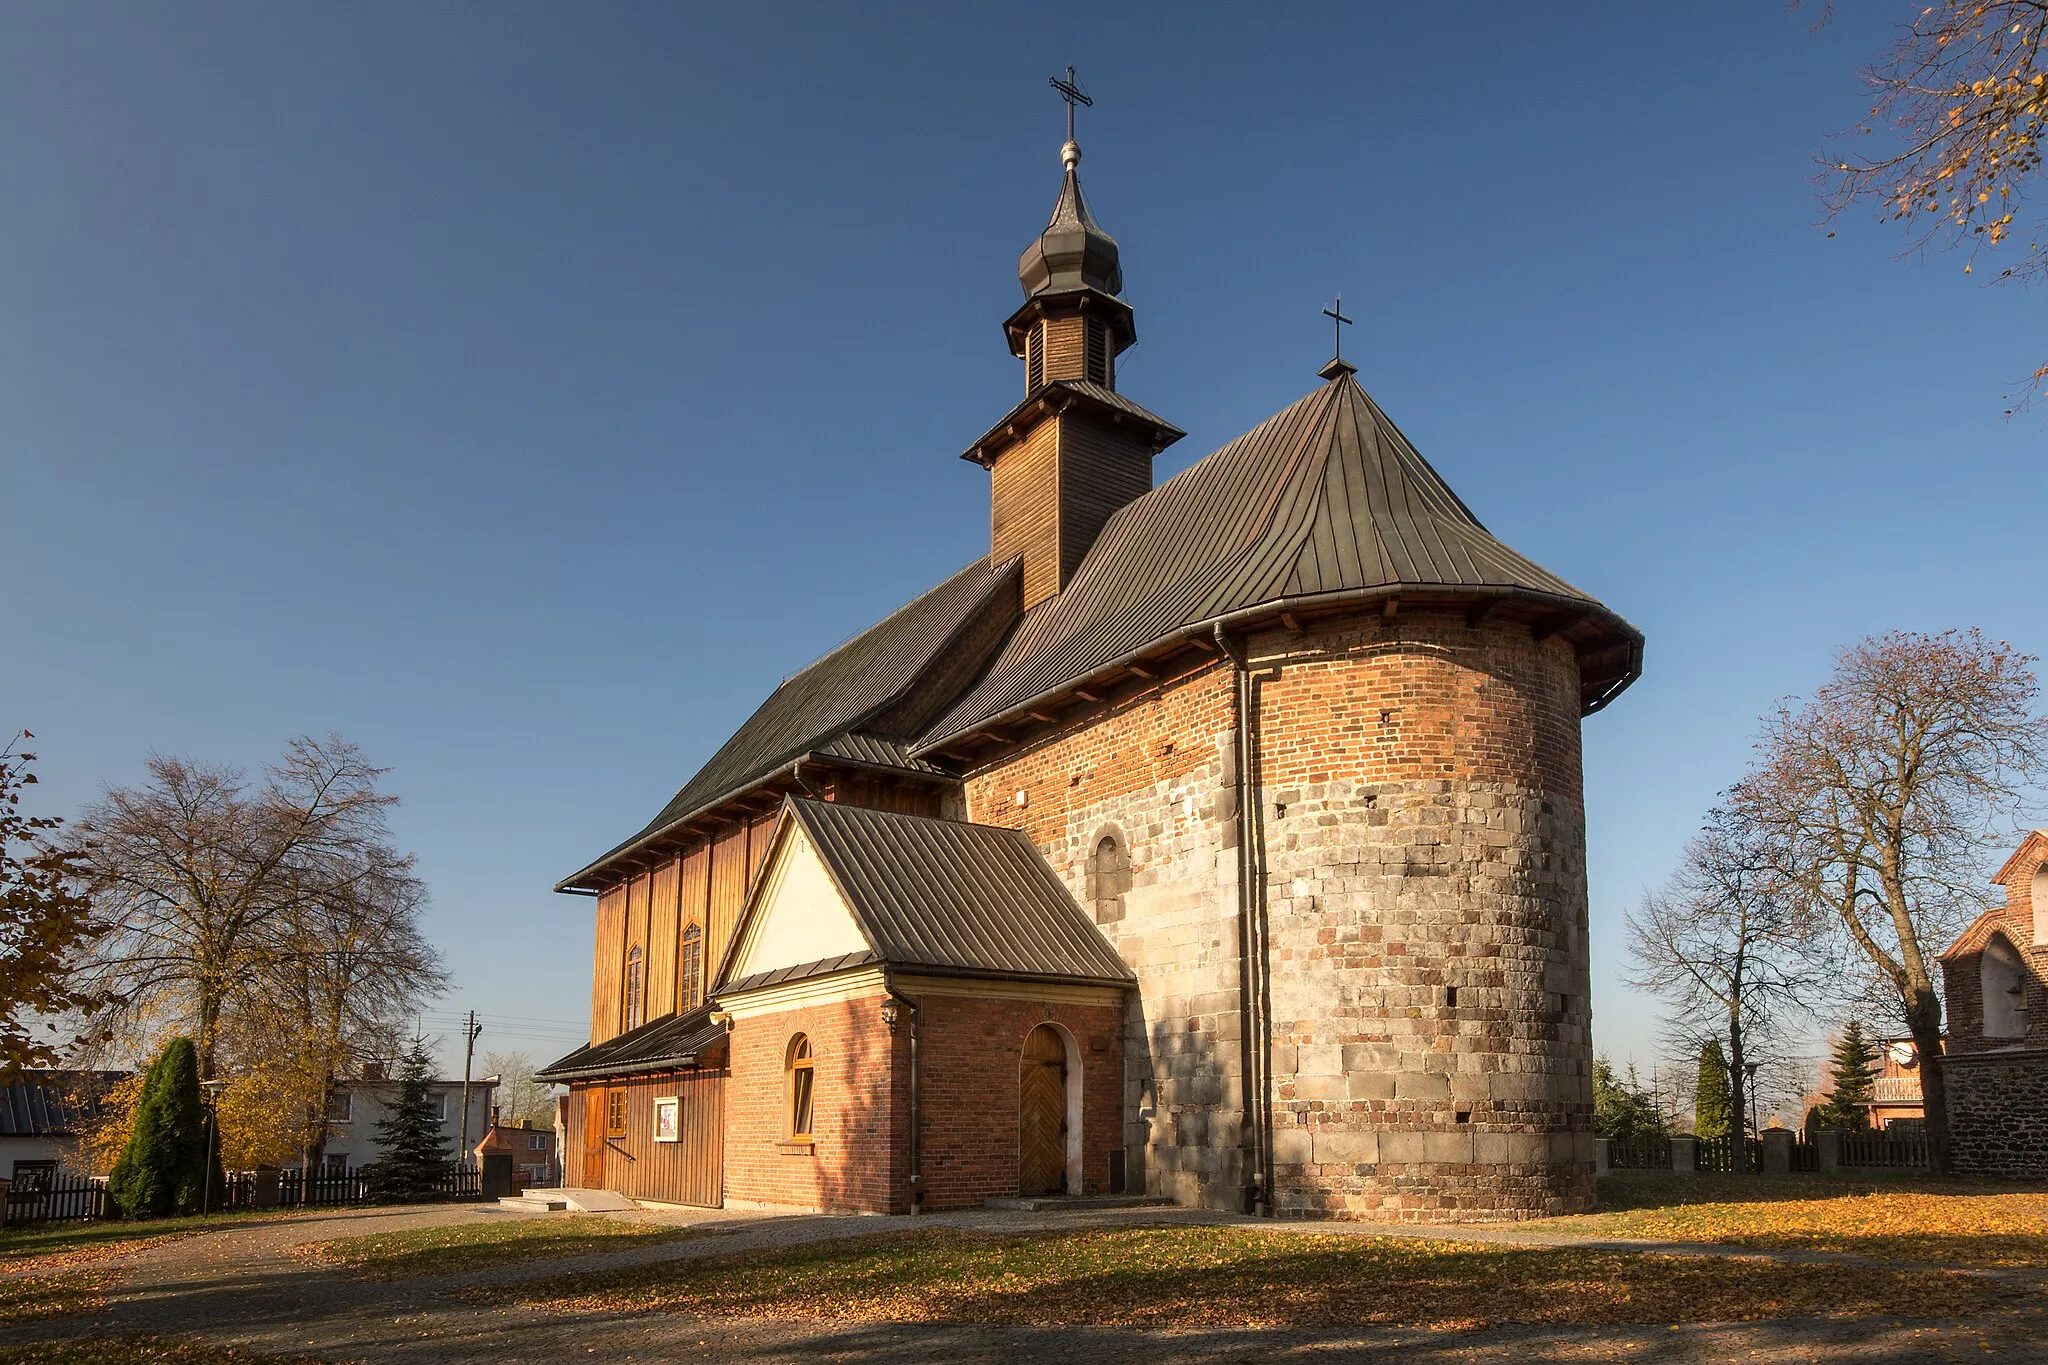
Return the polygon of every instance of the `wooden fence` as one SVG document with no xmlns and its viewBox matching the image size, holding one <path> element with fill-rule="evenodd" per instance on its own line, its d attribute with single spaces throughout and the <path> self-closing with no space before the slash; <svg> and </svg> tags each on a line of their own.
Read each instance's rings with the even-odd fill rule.
<svg viewBox="0 0 2048 1365">
<path fill-rule="evenodd" d="M 1862 1132 L 1845 1131 L 1841 1140 L 1841 1165 L 1845 1168 L 1924 1168 L 1927 1161 L 1927 1146 L 1924 1133 L 1898 1133 L 1888 1130 Z"/>
<path fill-rule="evenodd" d="M 0 1224 L 97 1219 L 107 1216 L 108 1204 L 104 1179 L 39 1173 L 35 1178 L 17 1181 L 7 1187 L 4 1206 L 0 1206 Z"/>
<path fill-rule="evenodd" d="M 1611 1169 L 1652 1170 L 1670 1171 L 1672 1165 L 1671 1144 L 1668 1136 L 1661 1134 L 1648 1134 L 1622 1139 L 1611 1140 L 1609 1147 L 1609 1165 Z"/>
<path fill-rule="evenodd" d="M 33 1180 L 18 1181 L 7 1188 L 0 1214 L 0 1224 L 93 1220 L 113 1216 L 104 1178 L 40 1174 Z M 283 1208 L 374 1203 L 363 1168 L 320 1168 L 308 1179 L 299 1169 L 278 1172 L 278 1206 Z M 212 1190 L 208 1205 L 214 1212 L 256 1208 L 256 1175 L 252 1172 L 229 1172 Z M 481 1171 L 471 1163 L 455 1166 L 434 1185 L 437 1196 L 446 1199 L 479 1198 L 482 1191 Z"/>
<path fill-rule="evenodd" d="M 1735 1137 L 1699 1140 L 1697 1170 L 1701 1172 L 1720 1173 L 1731 1173 L 1762 1170 L 1761 1141 L 1753 1138 L 1742 1139 L 1739 1149 Z"/>
</svg>

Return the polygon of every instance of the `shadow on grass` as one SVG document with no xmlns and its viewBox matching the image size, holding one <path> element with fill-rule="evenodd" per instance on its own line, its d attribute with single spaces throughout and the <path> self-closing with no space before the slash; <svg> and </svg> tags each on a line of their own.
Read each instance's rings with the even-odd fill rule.
<svg viewBox="0 0 2048 1365">
<path fill-rule="evenodd" d="M 1706 1173 L 1687 1175 L 1648 1171 L 1620 1171 L 1598 1179 L 1598 1209 L 1603 1212 L 1658 1208 L 1705 1203 L 1764 1203 L 1859 1198 L 1875 1194 L 1928 1194 L 1959 1198 L 2048 1193 L 2043 1184 L 1932 1176 L 1921 1173 L 1875 1171 L 1835 1176 L 1807 1174 L 1771 1176 Z"/>
<path fill-rule="evenodd" d="M 383 1233 L 302 1245 L 293 1254 L 308 1263 L 381 1280 L 447 1275 L 494 1266 L 544 1260 L 561 1260 L 721 1234 L 722 1230 L 635 1223 L 600 1217 L 523 1218 L 509 1222 L 467 1223 Z"/>
<path fill-rule="evenodd" d="M 1465 1331 L 1495 1324 L 1679 1324 L 1838 1314 L 1952 1318 L 1987 1312 L 2000 1301 L 1997 1286 L 1969 1275 L 1578 1249 L 1540 1249 L 1222 1228 L 1133 1228 L 1107 1231 L 1002 1235 L 929 1230 L 569 1276 L 468 1292 L 465 1298 L 595 1312 L 662 1310 L 712 1317 L 1205 1329 L 1394 1326 Z"/>
</svg>

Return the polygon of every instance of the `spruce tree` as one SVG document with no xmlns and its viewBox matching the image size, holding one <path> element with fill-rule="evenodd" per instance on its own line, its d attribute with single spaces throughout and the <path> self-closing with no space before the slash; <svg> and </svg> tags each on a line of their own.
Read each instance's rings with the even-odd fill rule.
<svg viewBox="0 0 2048 1365">
<path fill-rule="evenodd" d="M 207 1142 L 195 1047 L 190 1039 L 174 1037 L 153 1064 L 139 1096 L 132 1134 L 108 1181 L 109 1196 L 123 1216 L 131 1218 L 162 1217 L 199 1210 L 207 1166 Z"/>
<path fill-rule="evenodd" d="M 1719 1039 L 1709 1039 L 1701 1051 L 1695 1097 L 1695 1135 L 1704 1140 L 1729 1138 L 1738 1131 L 1732 1107 L 1727 1060 Z"/>
<path fill-rule="evenodd" d="M 1861 1130 L 1870 1127 L 1868 1104 L 1874 1097 L 1874 1080 L 1878 1072 L 1878 1050 L 1862 1029 L 1859 1021 L 1852 1019 L 1845 1027 L 1832 1052 L 1831 1067 L 1832 1091 L 1825 1107 L 1824 1123 L 1828 1126 Z"/>
<path fill-rule="evenodd" d="M 375 1128 L 382 1151 L 380 1158 L 365 1169 L 371 1198 L 389 1202 L 418 1202 L 438 1197 L 438 1183 L 449 1174 L 452 1165 L 445 1136 L 429 1088 L 433 1065 L 423 1039 L 416 1037 L 402 1061 L 397 1098 Z"/>
</svg>

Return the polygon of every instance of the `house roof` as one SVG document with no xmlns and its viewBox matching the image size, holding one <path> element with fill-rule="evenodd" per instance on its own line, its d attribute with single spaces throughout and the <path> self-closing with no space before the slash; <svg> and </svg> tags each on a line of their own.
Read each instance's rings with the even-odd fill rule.
<svg viewBox="0 0 2048 1365">
<path fill-rule="evenodd" d="M 1992 881 L 1996 884 L 2009 886 L 2015 877 L 2030 863 L 2039 866 L 2048 861 L 2048 828 L 2030 831 L 1993 877 Z"/>
<path fill-rule="evenodd" d="M 897 741 L 861 732 L 865 723 L 911 689 L 985 605 L 1012 583 L 1019 570 L 1015 561 L 995 566 L 984 558 L 967 566 L 889 616 L 785 680 L 642 830 L 557 885 L 557 890 L 571 889 L 608 861 L 744 791 L 771 774 L 812 753 L 832 749 L 858 763 L 931 772 L 931 765 L 911 758 Z"/>
<path fill-rule="evenodd" d="M 1495 539 L 1346 370 L 1331 381 L 1113 515 L 1065 590 L 1030 609 L 981 682 L 922 735 L 918 748 L 926 751 L 1189 628 L 1284 600 L 1423 590 L 1510 594 L 1535 599 L 1581 621 L 1566 632 L 1584 649 L 1605 649 L 1615 656 L 1588 681 L 1617 691 L 1639 671 L 1642 636 L 1598 601 Z"/>
<path fill-rule="evenodd" d="M 114 1071 L 27 1070 L 0 1087 L 0 1136 L 59 1136 L 71 1134 L 77 1125 L 97 1117 L 100 1109 L 100 1096 L 112 1085 L 127 1078 L 130 1073 Z"/>
<path fill-rule="evenodd" d="M 2019 917 L 2010 913 L 2009 905 L 1986 910 L 1973 920 L 1938 957 L 1937 961 L 1947 962 L 1984 949 L 1994 935 L 2004 936 L 2017 950 L 2023 951 L 2031 945 L 2028 933 L 2030 927 Z"/>
<path fill-rule="evenodd" d="M 578 1049 L 534 1073 L 537 1079 L 556 1081 L 696 1066 L 700 1058 L 725 1038 L 724 1024 L 713 1022 L 709 1005 L 685 1013 L 665 1015 L 603 1042 Z"/>
<path fill-rule="evenodd" d="M 786 981 L 880 963 L 929 973 L 1127 985 L 1133 975 L 1022 831 L 789 797 L 771 849 L 771 863 L 786 845 L 790 831 L 799 828 L 807 836 L 868 945 L 869 949 L 796 966 L 786 966 L 724 981 L 714 993 L 722 998 Z M 770 878 L 758 879 L 739 932 L 742 941 L 764 901 Z"/>
</svg>

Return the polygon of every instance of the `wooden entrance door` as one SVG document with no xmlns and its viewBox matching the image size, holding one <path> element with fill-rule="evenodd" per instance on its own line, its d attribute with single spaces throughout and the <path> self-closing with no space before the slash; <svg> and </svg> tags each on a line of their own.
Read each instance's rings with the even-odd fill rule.
<svg viewBox="0 0 2048 1365">
<path fill-rule="evenodd" d="M 601 1086 L 592 1086 L 585 1089 L 582 1119 L 582 1188 L 601 1189 L 605 1187 L 604 1147 L 607 1121 L 605 1089 Z"/>
<path fill-rule="evenodd" d="M 1026 1037 L 1020 1073 L 1020 1193 L 1027 1196 L 1066 1192 L 1067 1123 L 1066 1118 L 1067 1069 L 1065 1044 L 1058 1030 L 1048 1025 L 1039 1025 Z"/>
</svg>

